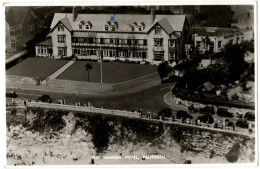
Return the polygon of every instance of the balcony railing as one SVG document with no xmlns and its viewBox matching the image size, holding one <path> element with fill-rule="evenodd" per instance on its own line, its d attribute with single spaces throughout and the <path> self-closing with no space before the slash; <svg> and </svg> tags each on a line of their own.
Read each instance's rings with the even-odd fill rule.
<svg viewBox="0 0 260 169">
<path fill-rule="evenodd" d="M 164 51 L 164 47 L 162 46 L 154 46 L 153 51 Z"/>
</svg>

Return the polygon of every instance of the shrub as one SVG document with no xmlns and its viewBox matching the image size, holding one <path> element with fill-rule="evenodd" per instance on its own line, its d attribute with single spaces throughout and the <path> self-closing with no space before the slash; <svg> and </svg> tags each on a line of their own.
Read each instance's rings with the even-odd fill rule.
<svg viewBox="0 0 260 169">
<path fill-rule="evenodd" d="M 227 161 L 233 163 L 237 161 L 238 159 L 238 158 L 240 151 L 240 147 L 239 143 L 235 143 L 231 149 L 226 155 L 225 158 L 226 156 Z"/>
</svg>

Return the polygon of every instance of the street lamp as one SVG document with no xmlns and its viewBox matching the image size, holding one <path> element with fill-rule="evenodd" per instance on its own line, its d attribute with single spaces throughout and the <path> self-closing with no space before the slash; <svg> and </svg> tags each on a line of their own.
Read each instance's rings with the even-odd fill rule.
<svg viewBox="0 0 260 169">
<path fill-rule="evenodd" d="M 100 42 L 100 57 L 101 65 L 100 63 L 101 69 L 101 85 L 102 83 L 102 61 L 101 48 L 101 40 Z"/>
</svg>

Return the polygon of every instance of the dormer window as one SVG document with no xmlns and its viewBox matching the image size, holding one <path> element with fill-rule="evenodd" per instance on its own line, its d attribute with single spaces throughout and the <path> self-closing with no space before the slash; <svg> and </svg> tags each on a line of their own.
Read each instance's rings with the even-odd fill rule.
<svg viewBox="0 0 260 169">
<path fill-rule="evenodd" d="M 83 27 L 80 23 L 79 25 L 79 29 L 82 29 Z"/>
<path fill-rule="evenodd" d="M 144 31 L 143 30 L 142 26 L 138 26 L 138 30 L 140 31 Z"/>
<path fill-rule="evenodd" d="M 108 25 L 104 25 L 106 26 L 104 27 L 107 32 L 109 29 Z"/>
<path fill-rule="evenodd" d="M 131 31 L 135 31 L 135 26 L 133 24 L 131 27 Z"/>
<path fill-rule="evenodd" d="M 113 25 L 111 27 L 112 29 L 110 30 L 115 31 L 115 27 L 117 26 Z"/>
<path fill-rule="evenodd" d="M 88 30 L 90 30 L 90 25 L 85 25 L 85 29 Z"/>
<path fill-rule="evenodd" d="M 113 23 L 116 27 L 117 30 L 118 28 L 118 23 L 119 22 L 115 21 Z"/>
</svg>

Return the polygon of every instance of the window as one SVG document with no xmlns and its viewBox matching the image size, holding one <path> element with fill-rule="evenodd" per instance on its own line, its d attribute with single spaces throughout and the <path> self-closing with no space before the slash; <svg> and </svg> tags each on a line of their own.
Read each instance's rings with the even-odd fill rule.
<svg viewBox="0 0 260 169">
<path fill-rule="evenodd" d="M 67 55 L 67 51 L 66 47 L 58 47 L 58 55 L 61 56 L 66 56 Z"/>
<path fill-rule="evenodd" d="M 84 38 L 78 38 L 79 43 L 84 43 Z"/>
<path fill-rule="evenodd" d="M 169 53 L 169 60 L 171 60 L 175 61 L 175 53 Z"/>
<path fill-rule="evenodd" d="M 66 36 L 64 35 L 58 35 L 58 43 L 66 43 Z"/>
<path fill-rule="evenodd" d="M 115 39 L 115 44 L 118 45 L 120 44 L 120 40 L 119 39 Z"/>
<path fill-rule="evenodd" d="M 138 30 L 141 31 L 143 30 L 141 25 L 140 27 L 139 25 Z"/>
<path fill-rule="evenodd" d="M 78 43 L 78 38 L 77 37 L 73 37 L 72 39 L 73 43 Z"/>
<path fill-rule="evenodd" d="M 114 44 L 114 39 L 110 39 L 110 44 Z"/>
<path fill-rule="evenodd" d="M 164 59 L 164 52 L 162 51 L 155 51 L 154 54 L 154 60 L 159 61 L 163 61 Z"/>
<path fill-rule="evenodd" d="M 58 25 L 58 31 L 64 31 L 64 29 L 63 25 Z"/>
<path fill-rule="evenodd" d="M 39 47 L 38 49 L 38 54 L 42 53 L 41 52 L 41 49 Z"/>
<path fill-rule="evenodd" d="M 90 25 L 85 25 L 85 29 L 88 30 L 90 30 Z"/>
<path fill-rule="evenodd" d="M 163 45 L 163 39 L 161 38 L 158 38 L 154 39 L 155 46 L 158 47 L 162 47 Z"/>
<path fill-rule="evenodd" d="M 143 41 L 143 46 L 147 46 L 147 40 L 145 38 Z"/>
<path fill-rule="evenodd" d="M 175 47 L 175 41 L 173 40 L 169 40 L 169 47 Z"/>
<path fill-rule="evenodd" d="M 133 24 L 131 27 L 131 31 L 135 31 L 135 26 Z"/>
<path fill-rule="evenodd" d="M 161 30 L 162 30 L 160 25 L 156 24 L 158 25 L 155 25 L 155 34 L 161 34 Z"/>
<path fill-rule="evenodd" d="M 131 39 L 127 39 L 127 45 L 131 45 L 132 43 L 131 44 Z"/>
<path fill-rule="evenodd" d="M 88 43 L 94 43 L 94 39 L 92 38 L 88 38 Z"/>
<path fill-rule="evenodd" d="M 100 44 L 104 44 L 104 38 L 100 38 Z"/>
<path fill-rule="evenodd" d="M 108 25 L 105 25 L 105 30 L 108 31 Z"/>
<path fill-rule="evenodd" d="M 114 30 L 115 32 L 115 25 L 113 25 L 111 27 L 113 32 Z"/>
<path fill-rule="evenodd" d="M 142 58 L 145 59 L 147 58 L 147 52 L 142 52 Z"/>
<path fill-rule="evenodd" d="M 134 40 L 134 45 L 138 45 L 138 40 Z"/>
<path fill-rule="evenodd" d="M 219 41 L 218 42 L 218 48 L 221 48 L 221 43 L 223 42 Z"/>
</svg>

